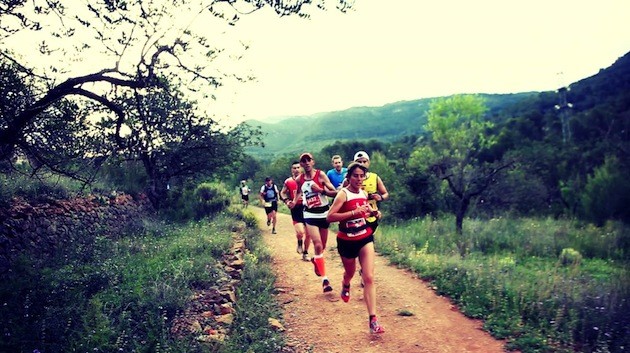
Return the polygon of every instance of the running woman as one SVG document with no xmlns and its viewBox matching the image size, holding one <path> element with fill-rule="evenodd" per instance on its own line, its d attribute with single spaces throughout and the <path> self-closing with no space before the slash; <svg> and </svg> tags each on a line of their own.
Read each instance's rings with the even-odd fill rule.
<svg viewBox="0 0 630 353">
<path fill-rule="evenodd" d="M 298 188 L 293 203 L 297 203 L 301 197 L 304 205 L 304 219 L 306 227 L 306 234 L 310 237 L 314 250 L 315 255 L 311 260 L 314 265 L 314 271 L 317 276 L 323 277 L 322 282 L 323 293 L 329 292 L 333 290 L 329 280 L 326 275 L 324 256 L 323 253 L 326 247 L 329 224 L 326 219 L 329 208 L 329 204 L 327 196 L 334 197 L 337 192 L 323 171 L 314 168 L 315 161 L 310 153 L 302 153 L 299 159 L 301 167 L 304 169 L 304 173 L 297 178 Z"/>
<path fill-rule="evenodd" d="M 354 162 L 348 166 L 346 178 L 348 183 L 338 193 L 327 216 L 328 222 L 339 222 L 339 231 L 337 235 L 337 246 L 344 268 L 342 283 L 341 298 L 344 302 L 350 301 L 350 284 L 356 270 L 356 261 L 357 257 L 363 270 L 361 275 L 364 283 L 364 298 L 369 316 L 368 325 L 371 333 L 385 333 L 384 329 L 377 320 L 376 303 L 376 290 L 374 282 L 374 263 L 375 255 L 373 229 L 367 222 L 368 217 L 380 218 L 380 211 L 372 209 L 368 201 L 368 195 L 362 188 L 368 169 L 362 164 Z"/>
<path fill-rule="evenodd" d="M 286 179 L 280 192 L 280 196 L 285 205 L 291 210 L 292 222 L 296 233 L 297 243 L 297 252 L 302 255 L 302 260 L 309 261 L 308 250 L 310 243 L 310 237 L 305 236 L 305 229 L 303 211 L 304 208 L 301 197 L 297 200 L 297 204 L 293 203 L 298 186 L 296 179 L 301 175 L 301 167 L 299 161 L 294 161 L 291 165 L 291 176 Z"/>
<path fill-rule="evenodd" d="M 366 175 L 366 179 L 363 181 L 362 188 L 368 195 L 368 200 L 373 210 L 378 210 L 378 203 L 389 198 L 389 194 L 380 176 L 373 172 L 368 172 Z M 370 167 L 370 158 L 367 152 L 363 151 L 359 151 L 355 153 L 353 160 L 369 169 Z M 375 217 L 368 217 L 367 220 L 368 224 L 372 229 L 374 234 L 380 221 Z M 344 182 L 345 187 L 348 183 L 347 178 Z M 359 274 L 361 277 L 362 270 L 359 268 Z M 363 288 L 364 284 L 361 279 L 361 285 Z"/>
</svg>

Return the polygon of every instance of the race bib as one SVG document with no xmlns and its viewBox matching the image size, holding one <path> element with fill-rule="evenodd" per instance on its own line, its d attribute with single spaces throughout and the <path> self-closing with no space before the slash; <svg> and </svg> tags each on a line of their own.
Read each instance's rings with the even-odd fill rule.
<svg viewBox="0 0 630 353">
<path fill-rule="evenodd" d="M 264 205 L 264 207 L 272 207 L 272 203 L 270 202 L 265 202 Z"/>
<path fill-rule="evenodd" d="M 319 193 L 311 193 L 307 195 L 306 200 L 306 204 L 307 208 L 311 208 L 318 207 L 322 206 L 322 201 L 320 197 Z"/>
<path fill-rule="evenodd" d="M 354 237 L 362 235 L 366 233 L 367 229 L 365 228 L 366 222 L 367 221 L 363 218 L 360 218 L 351 220 L 345 222 L 345 224 L 347 231 L 346 233 L 348 237 Z M 363 227 L 363 229 L 358 230 L 360 229 L 359 228 Z"/>
</svg>

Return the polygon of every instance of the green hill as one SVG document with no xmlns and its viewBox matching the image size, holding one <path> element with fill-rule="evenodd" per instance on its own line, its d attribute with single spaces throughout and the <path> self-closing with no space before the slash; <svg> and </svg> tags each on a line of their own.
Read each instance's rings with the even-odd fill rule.
<svg viewBox="0 0 630 353">
<path fill-rule="evenodd" d="M 374 139 L 386 142 L 390 142 L 405 136 L 423 134 L 426 121 L 426 113 L 430 104 L 435 98 L 425 98 L 416 100 L 396 102 L 377 107 L 355 107 L 340 111 L 321 113 L 308 116 L 290 117 L 276 123 L 268 123 L 256 120 L 246 122 L 253 126 L 260 126 L 265 136 L 264 141 L 265 147 L 248 148 L 247 153 L 259 159 L 269 160 L 284 154 L 297 154 L 306 150 L 316 151 L 337 141 L 344 141 L 362 139 Z M 513 94 L 482 94 L 486 99 L 491 114 L 497 112 L 526 98 L 534 97 L 539 93 L 533 92 Z"/>
</svg>

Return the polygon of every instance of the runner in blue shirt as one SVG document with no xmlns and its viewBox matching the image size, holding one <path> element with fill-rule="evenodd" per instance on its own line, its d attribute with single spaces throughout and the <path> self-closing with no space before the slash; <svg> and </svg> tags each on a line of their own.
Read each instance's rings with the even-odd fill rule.
<svg viewBox="0 0 630 353">
<path fill-rule="evenodd" d="M 326 174 L 330 181 L 336 189 L 340 189 L 347 172 L 347 168 L 343 167 L 342 157 L 338 155 L 334 155 L 331 159 L 331 163 L 333 167 L 332 169 L 328 170 L 327 174 Z"/>
</svg>

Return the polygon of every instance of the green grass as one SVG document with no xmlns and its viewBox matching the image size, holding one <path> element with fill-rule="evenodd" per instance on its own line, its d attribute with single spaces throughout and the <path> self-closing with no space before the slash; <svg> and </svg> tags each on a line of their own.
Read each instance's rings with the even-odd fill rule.
<svg viewBox="0 0 630 353">
<path fill-rule="evenodd" d="M 393 263 L 410 268 L 432 283 L 438 293 L 449 296 L 466 315 L 484 320 L 486 329 L 496 337 L 507 339 L 508 347 L 526 352 L 623 352 L 630 344 L 628 328 L 630 324 L 627 314 L 630 310 L 630 274 L 628 270 L 628 245 L 628 229 L 622 225 L 610 223 L 601 228 L 566 220 L 534 219 L 495 219 L 487 221 L 468 220 L 464 224 L 472 252 L 464 258 L 460 257 L 455 244 L 453 219 L 434 220 L 426 218 L 403 224 L 380 227 L 377 242 L 378 251 L 388 256 Z"/>
<path fill-rule="evenodd" d="M 280 316 L 271 295 L 273 279 L 269 265 L 268 255 L 259 246 L 259 235 L 253 216 L 227 212 L 226 215 L 174 227 L 158 221 L 147 222 L 142 233 L 125 235 L 116 240 L 98 237 L 88 244 L 67 247 L 54 258 L 41 261 L 32 256 L 25 256 L 7 273 L 1 274 L 0 289 L 0 327 L 4 333 L 0 343 L 0 351 L 15 352 L 240 352 L 275 352 L 282 342 L 281 337 L 267 328 L 267 318 Z M 192 290 L 221 285 L 226 279 L 218 263 L 232 246 L 232 229 L 241 229 L 251 250 L 246 257 L 244 280 L 238 290 L 237 315 L 228 340 L 222 345 L 215 346 L 199 343 L 192 337 L 188 339 L 174 339 L 170 333 L 170 326 L 175 315 L 183 310 Z M 238 226 L 243 220 L 249 227 Z"/>
</svg>

